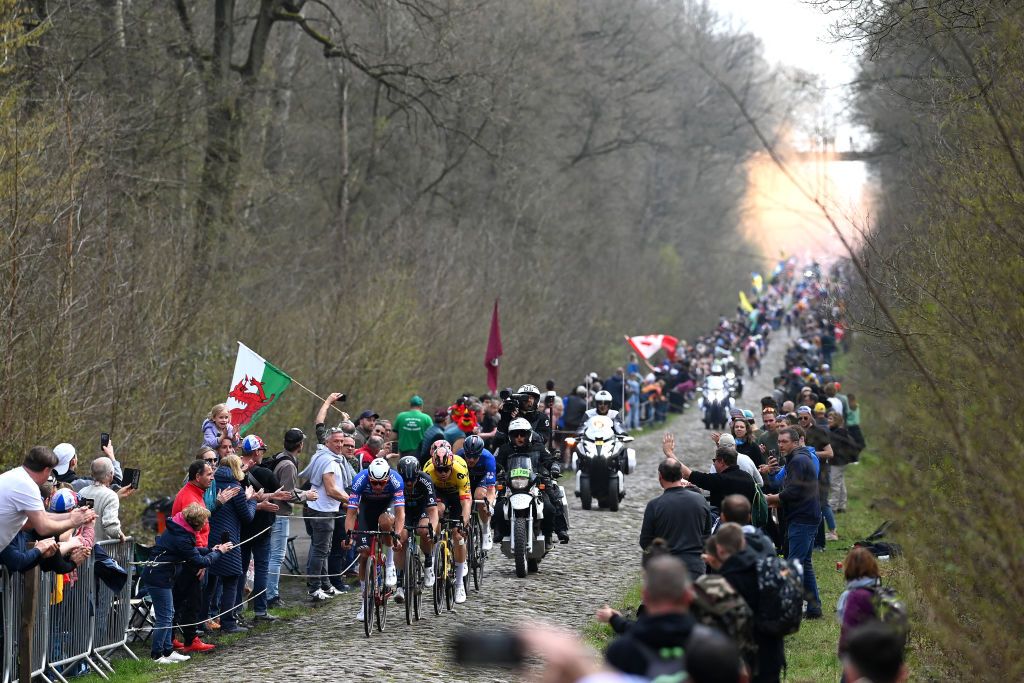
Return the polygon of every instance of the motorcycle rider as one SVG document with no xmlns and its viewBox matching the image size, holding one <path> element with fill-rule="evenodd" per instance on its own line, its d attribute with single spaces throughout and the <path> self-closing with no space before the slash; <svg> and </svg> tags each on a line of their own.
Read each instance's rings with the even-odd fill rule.
<svg viewBox="0 0 1024 683">
<path fill-rule="evenodd" d="M 591 418 L 597 415 L 605 416 L 612 420 L 613 429 L 616 435 L 623 436 L 627 433 L 619 417 L 619 411 L 611 409 L 612 401 L 612 397 L 611 393 L 605 390 L 600 390 L 595 396 L 595 407 L 586 411 L 584 419 L 577 432 L 580 436 L 585 431 L 588 423 Z"/>
<path fill-rule="evenodd" d="M 496 465 L 499 472 L 507 474 L 509 458 L 515 455 L 528 455 L 540 480 L 547 484 L 541 492 L 544 502 L 545 512 L 542 523 L 545 535 L 550 537 L 552 529 L 562 544 L 569 543 L 568 524 L 560 487 L 550 481 L 561 475 L 561 465 L 555 456 L 536 440 L 529 422 L 524 418 L 516 418 L 509 423 L 508 442 L 500 447 L 495 454 Z M 509 534 L 508 521 L 504 517 L 504 506 L 499 504 L 495 506 L 492 524 L 501 539 Z"/>
</svg>

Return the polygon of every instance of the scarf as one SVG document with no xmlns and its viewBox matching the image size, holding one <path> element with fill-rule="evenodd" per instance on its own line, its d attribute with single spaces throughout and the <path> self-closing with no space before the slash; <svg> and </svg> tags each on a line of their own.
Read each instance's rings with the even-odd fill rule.
<svg viewBox="0 0 1024 683">
<path fill-rule="evenodd" d="M 866 588 L 871 588 L 880 584 L 880 579 L 872 577 L 864 577 L 852 580 L 847 583 L 846 589 L 840 596 L 838 601 L 836 610 L 837 618 L 840 624 L 842 623 L 847 601 L 851 593 L 857 589 Z"/>
</svg>

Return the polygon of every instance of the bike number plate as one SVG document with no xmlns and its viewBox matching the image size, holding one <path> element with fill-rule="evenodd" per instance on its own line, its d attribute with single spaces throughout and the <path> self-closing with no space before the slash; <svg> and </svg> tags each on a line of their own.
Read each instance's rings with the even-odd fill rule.
<svg viewBox="0 0 1024 683">
<path fill-rule="evenodd" d="M 529 469 L 523 468 L 513 468 L 510 475 L 513 478 L 524 478 L 529 477 L 530 472 Z"/>
<path fill-rule="evenodd" d="M 595 442 L 594 442 L 596 446 L 603 446 L 605 442 L 603 441 L 605 440 L 595 440 Z"/>
</svg>

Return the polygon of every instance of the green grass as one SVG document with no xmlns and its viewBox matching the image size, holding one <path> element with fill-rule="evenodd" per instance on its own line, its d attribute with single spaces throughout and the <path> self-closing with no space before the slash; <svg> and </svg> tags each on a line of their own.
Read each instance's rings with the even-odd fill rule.
<svg viewBox="0 0 1024 683">
<path fill-rule="evenodd" d="M 839 541 L 828 543 L 824 552 L 815 551 L 813 561 L 820 595 L 825 615 L 822 619 L 803 622 L 799 631 L 786 639 L 786 654 L 788 665 L 788 679 L 797 683 L 827 681 L 838 681 L 842 671 L 836 653 L 839 634 L 839 626 L 834 616 L 835 605 L 845 586 L 844 572 L 836 569 L 836 562 L 843 562 L 853 542 L 864 539 L 885 520 L 881 513 L 872 508 L 870 478 L 876 475 L 874 465 L 878 458 L 869 450 L 863 453 L 859 464 L 850 466 L 845 470 L 849 498 L 847 512 L 836 516 Z M 598 650 L 603 650 L 614 635 L 608 626 L 595 621 L 584 629 L 583 636 L 587 643 Z M 640 602 L 640 575 L 628 586 L 622 599 L 613 606 L 624 614 L 633 615 Z M 899 590 L 909 580 L 902 562 L 897 559 L 881 563 L 884 582 L 895 584 Z M 912 670 L 923 644 L 912 640 L 909 661 Z"/>
</svg>

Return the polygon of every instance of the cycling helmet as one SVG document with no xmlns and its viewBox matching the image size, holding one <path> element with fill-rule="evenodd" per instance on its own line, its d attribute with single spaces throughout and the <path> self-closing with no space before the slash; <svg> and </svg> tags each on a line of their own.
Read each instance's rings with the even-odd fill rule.
<svg viewBox="0 0 1024 683">
<path fill-rule="evenodd" d="M 431 457 L 435 469 L 440 468 L 451 468 L 453 464 L 454 456 L 450 446 L 447 442 L 442 442 L 443 446 L 436 448 L 432 454 Z"/>
<path fill-rule="evenodd" d="M 420 465 L 418 457 L 411 455 L 401 457 L 397 464 L 398 471 L 404 480 L 408 481 L 416 478 L 420 471 Z"/>
<path fill-rule="evenodd" d="M 612 401 L 612 397 L 611 393 L 606 390 L 600 390 L 595 396 L 595 402 L 599 403 L 602 402 L 606 402 L 610 403 Z"/>
<path fill-rule="evenodd" d="M 541 394 L 540 390 L 534 385 L 530 384 L 525 384 L 520 386 L 517 393 L 522 394 L 527 394 L 532 395 L 539 401 Z"/>
<path fill-rule="evenodd" d="M 479 435 L 471 434 L 465 438 L 463 445 L 464 454 L 466 458 L 473 458 L 478 457 L 482 454 L 484 447 L 484 441 Z"/>
<path fill-rule="evenodd" d="M 509 426 L 508 431 L 509 439 L 511 440 L 516 432 L 524 432 L 529 436 L 530 432 L 532 432 L 532 426 L 525 418 L 517 418 L 512 420 Z"/>
<path fill-rule="evenodd" d="M 242 442 L 242 451 L 246 454 L 252 454 L 259 450 L 267 450 L 267 447 L 261 438 L 255 435 L 248 435 Z"/>
<path fill-rule="evenodd" d="M 368 474 L 370 481 L 378 482 L 386 480 L 390 475 L 390 466 L 384 458 L 375 458 L 370 464 L 367 469 Z"/>
<path fill-rule="evenodd" d="M 442 448 L 446 448 L 451 452 L 451 444 L 447 441 L 443 439 L 435 440 L 430 446 L 429 453 L 432 459 L 436 451 Z"/>
</svg>

